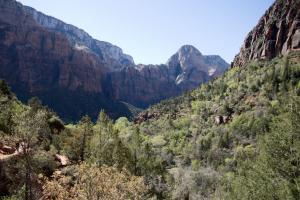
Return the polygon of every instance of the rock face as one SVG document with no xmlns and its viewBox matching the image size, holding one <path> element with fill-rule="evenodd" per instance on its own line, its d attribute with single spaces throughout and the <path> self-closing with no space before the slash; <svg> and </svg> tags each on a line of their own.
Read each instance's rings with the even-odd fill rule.
<svg viewBox="0 0 300 200">
<path fill-rule="evenodd" d="M 221 57 L 216 55 L 210 56 L 205 56 L 200 53 L 196 48 L 190 45 L 185 45 L 180 48 L 179 51 L 175 54 L 168 60 L 167 65 L 171 75 L 175 77 L 175 83 L 181 88 L 185 90 L 188 89 L 192 89 L 196 87 L 201 83 L 205 82 L 209 80 L 213 77 L 221 74 L 227 69 L 228 65 Z"/>
<path fill-rule="evenodd" d="M 31 15 L 36 23 L 42 27 L 46 28 L 53 31 L 61 33 L 67 37 L 73 47 L 77 50 L 90 52 L 95 54 L 105 63 L 109 66 L 109 70 L 116 70 L 121 69 L 127 66 L 133 66 L 134 62 L 132 57 L 123 53 L 122 49 L 107 42 L 95 40 L 89 34 L 82 30 L 72 25 L 67 24 L 57 19 L 43 14 L 30 7 L 24 6 L 24 10 L 27 14 Z"/>
<path fill-rule="evenodd" d="M 235 58 L 231 66 L 242 66 L 246 63 L 252 60 L 257 60 L 264 59 L 269 60 L 277 56 L 284 55 L 292 51 L 296 51 L 300 50 L 300 0 L 276 0 L 276 2 L 268 9 L 263 17 L 259 21 L 257 26 L 248 34 L 242 47 L 239 54 Z"/>
<path fill-rule="evenodd" d="M 156 103 L 163 99 L 179 95 L 183 92 L 197 87 L 202 83 L 206 82 L 212 78 L 223 73 L 229 66 L 220 56 L 204 56 L 194 47 L 190 45 L 183 46 L 168 60 L 166 64 L 156 65 L 138 65 L 134 67 L 128 67 L 120 71 L 109 74 L 107 78 L 108 80 L 106 84 L 112 86 L 106 93 L 110 93 L 112 98 L 121 100 L 143 108 L 151 104 Z"/>
<path fill-rule="evenodd" d="M 178 95 L 186 90 L 192 89 L 218 75 L 224 72 L 229 65 L 218 56 L 204 56 L 195 48 L 191 46 L 184 46 L 175 54 L 169 60 L 166 64 L 158 65 L 135 65 L 132 57 L 123 53 L 122 49 L 109 43 L 93 39 L 89 34 L 78 28 L 46 15 L 12 0 L 0 0 L 0 78 L 5 79 L 20 99 L 24 101 L 33 96 L 37 96 L 47 105 L 65 119 L 77 120 L 86 113 L 95 118 L 100 110 L 103 109 L 114 118 L 121 116 L 131 117 L 131 113 L 128 107 L 123 101 L 139 107 L 146 107 L 163 99 Z"/>
</svg>

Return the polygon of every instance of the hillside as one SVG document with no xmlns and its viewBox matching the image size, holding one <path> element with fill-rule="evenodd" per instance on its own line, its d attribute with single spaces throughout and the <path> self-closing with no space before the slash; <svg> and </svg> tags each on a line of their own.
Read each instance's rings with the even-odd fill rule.
<svg viewBox="0 0 300 200">
<path fill-rule="evenodd" d="M 137 117 L 135 121 L 141 131 L 150 136 L 150 140 L 156 148 L 159 155 L 165 162 L 167 168 L 174 178 L 172 183 L 173 189 L 171 195 L 172 199 L 182 199 L 186 198 L 193 199 L 260 199 L 265 196 L 265 199 L 286 199 L 287 195 L 290 199 L 299 199 L 300 191 L 296 185 L 299 180 L 299 134 L 299 93 L 300 95 L 299 84 L 300 56 L 298 52 L 285 58 L 277 58 L 271 61 L 259 62 L 254 62 L 241 68 L 234 68 L 230 70 L 223 76 L 191 92 L 177 98 L 165 101 L 152 107 Z M 252 181 L 258 184 L 252 185 Z"/>
<path fill-rule="evenodd" d="M 53 113 L 39 104 L 37 100 L 31 100 L 30 107 L 22 105 L 1 83 L 1 153 L 10 157 L 0 160 L 1 176 L 0 194 L 14 194 L 17 198 L 24 194 L 30 195 L 29 185 L 34 191 L 34 199 L 39 197 L 59 199 L 61 195 L 70 200 L 71 196 L 85 195 L 80 191 L 89 180 L 93 187 L 89 187 L 94 195 L 106 185 L 101 185 L 102 172 L 97 172 L 97 166 L 109 166 L 118 168 L 107 168 L 106 180 L 116 181 L 117 172 L 128 174 L 135 189 L 125 185 L 127 195 L 137 195 L 138 199 L 147 199 L 151 197 L 162 199 L 259 199 L 263 197 L 267 199 L 299 199 L 299 158 L 300 129 L 299 125 L 300 87 L 300 54 L 294 53 L 286 57 L 263 62 L 254 62 L 242 68 L 233 68 L 224 75 L 195 90 L 177 98 L 166 101 L 152 107 L 134 123 L 123 117 L 114 122 L 101 112 L 95 125 L 88 117 L 83 117 L 77 125 L 66 125 Z M 83 170 L 88 173 L 96 173 L 92 178 L 85 173 L 80 175 L 77 170 Z M 69 160 L 67 165 L 60 159 L 65 156 Z M 30 178 L 26 176 L 26 169 L 31 169 Z M 23 150 L 14 150 L 20 142 Z M 25 190 L 13 190 L 26 185 Z M 108 198 L 114 198 L 107 189 Z M 80 164 L 82 160 L 89 165 Z M 142 186 L 140 181 L 144 182 L 146 186 Z M 20 171 L 16 175 L 13 171 Z M 107 187 L 116 187 L 114 184 Z M 123 171 L 125 167 L 129 172 Z"/>
<path fill-rule="evenodd" d="M 93 122 L 89 116 L 84 116 L 77 124 L 68 124 L 63 122 L 58 115 L 41 104 L 37 98 L 32 98 L 26 106 L 12 93 L 5 81 L 0 81 L 0 197 L 4 199 L 46 199 L 164 199 L 187 200 L 209 199 L 222 200 L 249 200 L 258 199 L 271 200 L 300 199 L 300 55 L 299 48 L 294 48 L 284 55 L 278 54 L 271 58 L 261 57 L 250 59 L 242 65 L 238 62 L 223 74 L 180 96 L 163 101 L 142 112 L 132 121 L 124 117 L 112 121 L 103 111 L 99 112 L 97 120 Z M 185 46 L 169 60 L 169 66 L 180 65 L 182 69 L 189 71 L 189 63 L 197 62 L 202 53 L 189 46 Z M 269 10 L 289 8 L 281 6 L 283 1 L 277 0 Z M 191 73 L 177 79 L 179 84 L 184 79 L 192 80 Z M 287 0 L 289 7 L 297 6 L 298 0 Z M 189 60 L 181 59 L 185 51 L 192 55 Z M 276 24 L 283 19 L 275 15 L 274 19 Z M 204 72 L 202 68 L 196 68 L 196 74 Z M 208 56 L 205 61 L 214 64 Z M 240 56 L 244 50 L 242 46 Z M 192 81 L 186 85 L 193 85 Z"/>
</svg>

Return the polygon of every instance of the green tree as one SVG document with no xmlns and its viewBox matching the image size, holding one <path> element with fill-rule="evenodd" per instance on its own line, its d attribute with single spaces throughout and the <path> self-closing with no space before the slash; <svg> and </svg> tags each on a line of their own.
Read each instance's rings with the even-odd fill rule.
<svg viewBox="0 0 300 200">
<path fill-rule="evenodd" d="M 283 64 L 282 77 L 282 81 L 285 82 L 289 79 L 289 60 L 286 56 L 283 60 Z"/>
<path fill-rule="evenodd" d="M 33 110 L 34 111 L 36 111 L 43 108 L 42 101 L 37 97 L 33 97 L 29 99 L 27 103 Z"/>
<path fill-rule="evenodd" d="M 91 117 L 85 116 L 80 120 L 79 125 L 81 131 L 80 142 L 79 140 L 80 152 L 80 160 L 83 161 L 88 157 L 90 156 L 91 152 L 90 141 L 93 134 L 93 128 L 92 130 L 93 124 L 90 118 Z"/>
<path fill-rule="evenodd" d="M 141 137 L 139 128 L 135 128 L 131 136 L 131 141 L 130 148 L 133 156 L 134 168 L 134 173 L 138 175 L 139 173 L 139 169 L 138 171 L 139 165 L 139 153 L 141 153 L 141 149 L 142 139 Z"/>
<path fill-rule="evenodd" d="M 99 165 L 107 164 L 111 165 L 112 163 L 113 142 L 112 140 L 113 132 L 113 124 L 111 120 L 109 118 L 104 112 L 105 111 L 101 111 L 99 114 L 97 121 L 94 127 L 94 133 L 92 137 L 90 145 L 91 147 L 90 162 L 95 163 Z"/>
<path fill-rule="evenodd" d="M 0 80 L 0 95 L 4 95 L 10 97 L 12 96 L 12 94 L 9 87 L 5 81 L 4 80 Z"/>
<path fill-rule="evenodd" d="M 16 133 L 20 141 L 19 146 L 19 153 L 23 154 L 22 159 L 23 163 L 25 172 L 24 183 L 25 181 L 25 200 L 30 200 L 34 199 L 33 186 L 32 182 L 33 178 L 32 176 L 34 172 L 34 161 L 33 157 L 39 145 L 39 141 L 38 139 L 39 135 L 44 134 L 43 132 L 48 131 L 48 126 L 46 116 L 46 112 L 42 110 L 35 112 L 31 109 L 25 111 L 20 115 L 18 117 L 16 128 Z"/>
<path fill-rule="evenodd" d="M 112 154 L 113 162 L 113 166 L 115 166 L 119 169 L 126 168 L 129 170 L 131 170 L 132 166 L 132 156 L 130 150 L 119 137 L 118 132 L 116 132 L 114 133 L 113 142 L 113 150 Z"/>
<path fill-rule="evenodd" d="M 15 116 L 14 102 L 13 100 L 9 100 L 5 102 L 0 102 L 0 110 L 1 108 L 0 117 L 0 130 L 1 130 L 5 133 L 10 134 L 8 135 L 13 135 L 15 123 L 14 114 Z"/>
</svg>

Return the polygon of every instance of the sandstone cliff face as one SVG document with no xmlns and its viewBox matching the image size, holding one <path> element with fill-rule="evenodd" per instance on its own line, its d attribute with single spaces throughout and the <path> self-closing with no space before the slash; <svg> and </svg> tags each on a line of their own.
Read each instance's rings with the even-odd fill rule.
<svg viewBox="0 0 300 200">
<path fill-rule="evenodd" d="M 86 32 L 72 25 L 67 24 L 55 18 L 43 14 L 30 7 L 24 6 L 24 11 L 30 15 L 38 25 L 47 29 L 61 33 L 68 38 L 72 46 L 79 50 L 89 51 L 95 54 L 105 63 L 110 67 L 107 69 L 112 71 L 121 69 L 127 66 L 133 66 L 134 62 L 132 57 L 123 53 L 122 49 L 107 42 L 97 40 L 93 38 Z"/>
<path fill-rule="evenodd" d="M 46 91 L 53 88 L 58 87 L 74 90 L 81 88 L 88 92 L 101 92 L 101 79 L 105 70 L 101 61 L 95 55 L 85 51 L 74 48 L 65 36 L 57 32 L 47 30 L 42 27 L 38 26 L 34 19 L 27 13 L 20 4 L 13 1 L 7 1 L 0 0 L 0 44 L 1 48 L 0 55 L 0 73 L 2 78 L 6 78 L 11 85 L 16 88 L 29 90 L 28 92 L 34 94 L 41 91 Z M 24 19 L 21 24 L 19 19 Z"/>
<path fill-rule="evenodd" d="M 267 60 L 271 59 L 277 56 L 284 55 L 292 51 L 298 51 L 300 48 L 300 0 L 277 0 L 266 12 L 264 16 L 260 19 L 257 26 L 248 34 L 242 47 L 239 54 L 235 58 L 231 66 L 242 66 L 246 63 L 252 60 L 266 59 Z"/>
<path fill-rule="evenodd" d="M 135 65 L 131 56 L 124 54 L 120 48 L 106 42 L 96 40 L 82 30 L 52 17 L 43 14 L 29 7 L 24 6 L 14 0 L 0 0 L 0 77 L 6 80 L 20 99 L 25 100 L 32 96 L 39 96 L 44 103 L 59 113 L 62 117 L 74 120 L 85 114 L 96 117 L 100 109 L 105 109 L 112 117 L 129 116 L 130 112 L 123 101 L 139 107 L 146 107 L 163 99 L 178 95 L 184 91 L 191 89 L 223 72 L 229 66 L 224 60 L 217 56 L 204 56 L 195 48 L 191 46 L 184 46 L 163 65 Z"/>
<path fill-rule="evenodd" d="M 174 80 L 169 77 L 168 71 L 165 65 L 156 66 L 152 65 L 142 66 L 141 65 L 135 68 L 127 68 L 119 72 L 109 74 L 107 78 L 108 80 L 106 85 L 112 85 L 108 92 L 111 96 L 111 98 L 116 99 L 127 102 L 134 105 L 138 107 L 144 108 L 151 104 L 158 102 L 163 99 L 178 95 L 180 94 L 180 89 L 174 84 Z"/>
<path fill-rule="evenodd" d="M 185 91 L 193 89 L 214 77 L 223 73 L 229 66 L 220 56 L 204 56 L 194 47 L 190 45 L 185 45 L 180 48 L 167 62 L 166 64 L 158 65 L 138 65 L 134 67 L 128 67 L 123 70 L 109 74 L 105 85 L 111 85 L 110 92 L 112 98 L 121 100 L 143 108 L 151 104 L 159 102 L 161 100 L 178 95 Z"/>
</svg>

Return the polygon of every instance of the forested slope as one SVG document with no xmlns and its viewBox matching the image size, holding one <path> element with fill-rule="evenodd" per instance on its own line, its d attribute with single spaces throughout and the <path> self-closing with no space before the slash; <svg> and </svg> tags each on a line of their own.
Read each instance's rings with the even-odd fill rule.
<svg viewBox="0 0 300 200">
<path fill-rule="evenodd" d="M 177 98 L 162 102 L 141 114 L 133 123 L 123 117 L 115 121 L 110 120 L 104 112 L 100 112 L 97 122 L 93 123 L 87 115 L 76 124 L 65 125 L 53 112 L 42 106 L 37 99 L 32 99 L 27 106 L 20 103 L 9 91 L 4 82 L 1 83 L 1 138 L 2 144 L 10 147 L 21 146 L 20 154 L 12 159 L 1 161 L 1 195 L 16 195 L 17 199 L 24 195 L 31 199 L 41 198 L 51 199 L 72 198 L 95 198 L 98 194 L 100 199 L 112 198 L 161 199 L 299 199 L 300 121 L 299 114 L 300 74 L 299 53 L 295 52 L 285 57 L 276 58 L 271 61 L 253 62 L 242 68 L 231 68 L 225 75 L 206 84 L 197 89 Z M 67 164 L 62 162 L 59 156 L 68 159 Z M 102 182 L 103 178 L 110 182 Z"/>
</svg>

